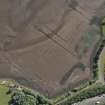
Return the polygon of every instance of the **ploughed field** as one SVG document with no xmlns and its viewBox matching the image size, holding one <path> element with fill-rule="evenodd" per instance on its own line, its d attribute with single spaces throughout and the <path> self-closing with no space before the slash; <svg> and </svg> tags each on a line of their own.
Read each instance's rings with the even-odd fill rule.
<svg viewBox="0 0 105 105">
<path fill-rule="evenodd" d="M 90 63 L 95 51 L 96 45 L 100 38 L 100 31 L 98 22 L 92 17 L 97 16 L 97 12 L 105 0 L 10 0 L 0 0 L 0 78 L 12 78 L 23 84 L 38 90 L 46 95 L 52 96 L 57 93 L 61 92 L 64 88 L 73 87 L 85 80 L 89 80 L 92 76 L 91 67 Z"/>
</svg>

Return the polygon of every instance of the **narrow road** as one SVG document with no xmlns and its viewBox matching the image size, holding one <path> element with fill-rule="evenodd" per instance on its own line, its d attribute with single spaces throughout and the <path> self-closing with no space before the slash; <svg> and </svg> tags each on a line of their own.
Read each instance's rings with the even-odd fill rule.
<svg viewBox="0 0 105 105">
<path fill-rule="evenodd" d="M 73 104 L 71 105 L 96 105 L 96 102 L 105 103 L 105 94 L 104 94 L 100 96 L 98 96 L 93 98 L 87 99 L 81 102 Z"/>
</svg>

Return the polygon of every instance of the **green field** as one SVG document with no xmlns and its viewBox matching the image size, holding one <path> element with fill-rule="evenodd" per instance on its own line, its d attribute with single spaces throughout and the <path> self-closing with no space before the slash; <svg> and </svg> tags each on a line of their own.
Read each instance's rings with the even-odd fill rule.
<svg viewBox="0 0 105 105">
<path fill-rule="evenodd" d="M 5 94 L 8 92 L 8 87 L 7 87 L 4 85 L 0 85 L 0 105 L 8 105 L 8 103 L 10 99 L 10 95 Z"/>
</svg>

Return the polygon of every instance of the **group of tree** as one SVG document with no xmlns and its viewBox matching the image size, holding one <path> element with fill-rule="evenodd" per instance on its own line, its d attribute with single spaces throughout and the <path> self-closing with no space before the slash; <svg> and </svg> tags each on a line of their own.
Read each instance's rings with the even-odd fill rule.
<svg viewBox="0 0 105 105">
<path fill-rule="evenodd" d="M 9 103 L 9 105 L 52 105 L 50 101 L 46 98 L 45 97 L 40 95 L 41 94 L 35 94 L 28 90 L 23 90 L 21 91 L 15 91 L 13 94 Z"/>
</svg>

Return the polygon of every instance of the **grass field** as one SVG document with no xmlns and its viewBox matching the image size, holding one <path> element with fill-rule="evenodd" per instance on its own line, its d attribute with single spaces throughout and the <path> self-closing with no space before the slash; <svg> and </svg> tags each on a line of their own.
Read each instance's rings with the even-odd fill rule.
<svg viewBox="0 0 105 105">
<path fill-rule="evenodd" d="M 8 103 L 10 99 L 10 95 L 7 95 L 6 92 L 8 91 L 8 87 L 7 87 L 4 85 L 0 85 L 0 105 L 8 105 Z"/>
</svg>

